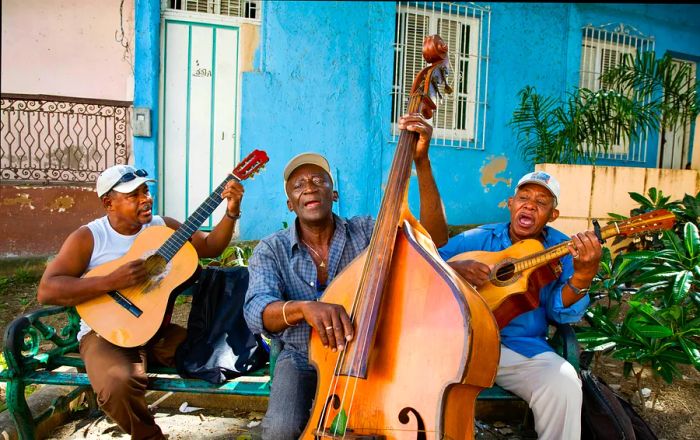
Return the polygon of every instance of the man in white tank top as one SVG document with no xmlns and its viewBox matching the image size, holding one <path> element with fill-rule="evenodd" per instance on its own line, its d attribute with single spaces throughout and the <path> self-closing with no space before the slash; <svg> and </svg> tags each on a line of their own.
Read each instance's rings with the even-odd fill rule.
<svg viewBox="0 0 700 440">
<path fill-rule="evenodd" d="M 149 226 L 164 225 L 176 230 L 180 226 L 179 222 L 171 218 L 152 215 L 152 199 L 146 183 L 152 181 L 144 170 L 137 170 L 127 165 L 117 165 L 104 170 L 97 179 L 96 190 L 106 212 L 105 216 L 79 228 L 68 236 L 55 259 L 50 262 L 41 280 L 38 291 L 38 301 L 43 304 L 73 306 L 109 292 L 126 288 L 146 281 L 147 275 L 143 259 L 126 263 L 108 275 L 85 278 L 80 278 L 90 269 L 123 256 L 129 249 L 140 232 Z M 80 354 L 85 363 L 87 373 L 101 408 L 133 439 L 165 439 L 148 408 L 145 397 L 147 383 L 146 362 L 154 362 L 173 367 L 175 350 L 185 338 L 185 328 L 167 322 L 147 344 L 133 348 L 124 348 L 109 343 L 81 321 L 80 342 Z M 230 181 L 221 195 L 227 199 L 227 213 L 210 233 L 195 231 L 190 240 L 200 257 L 216 257 L 224 250 L 231 240 L 236 220 L 240 217 L 240 206 L 244 189 L 238 181 Z"/>
</svg>

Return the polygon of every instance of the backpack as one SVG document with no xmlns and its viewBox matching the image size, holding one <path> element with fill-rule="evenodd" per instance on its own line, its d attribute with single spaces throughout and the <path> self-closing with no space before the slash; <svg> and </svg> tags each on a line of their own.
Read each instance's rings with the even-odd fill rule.
<svg viewBox="0 0 700 440">
<path fill-rule="evenodd" d="M 588 367 L 591 358 L 584 360 L 585 352 L 582 356 L 582 368 L 580 372 L 583 394 L 582 419 L 582 429 L 581 438 L 588 440 L 659 440 L 648 425 L 639 415 L 628 402 L 607 385 L 604 381 L 593 374 Z"/>
<path fill-rule="evenodd" d="M 175 355 L 177 371 L 183 377 L 202 379 L 215 384 L 220 384 L 228 380 L 263 367 L 268 361 L 269 355 L 261 338 L 250 331 L 243 315 L 243 306 L 248 283 L 248 272 L 246 267 L 209 267 L 202 270 L 194 287 L 191 311 L 188 320 L 187 336 L 184 342 L 178 347 Z"/>
</svg>

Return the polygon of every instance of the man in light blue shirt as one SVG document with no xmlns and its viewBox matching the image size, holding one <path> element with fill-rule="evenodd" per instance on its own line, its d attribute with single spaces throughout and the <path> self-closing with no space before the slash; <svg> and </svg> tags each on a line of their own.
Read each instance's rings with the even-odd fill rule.
<svg viewBox="0 0 700 440">
<path fill-rule="evenodd" d="M 546 341 L 549 322 L 574 323 L 582 317 L 589 303 L 588 288 L 597 271 L 601 255 L 601 243 L 591 231 L 571 236 L 570 254 L 561 259 L 561 273 L 558 278 L 541 288 L 539 307 L 519 315 L 501 329 L 501 356 L 496 383 L 527 401 L 533 410 L 536 430 L 540 439 L 580 439 L 582 394 L 580 381 L 573 366 L 555 353 Z M 566 235 L 547 225 L 560 215 L 556 208 L 560 195 L 560 185 L 554 177 L 544 172 L 533 172 L 522 177 L 518 183 L 514 196 L 509 198 L 510 222 L 481 226 L 453 237 L 439 252 L 446 261 L 458 254 L 470 251 L 501 251 L 522 240 L 538 239 L 546 249 L 570 239 Z M 464 260 L 449 263 L 457 272 L 478 289 L 488 281 L 492 267 L 474 260 Z"/>
</svg>

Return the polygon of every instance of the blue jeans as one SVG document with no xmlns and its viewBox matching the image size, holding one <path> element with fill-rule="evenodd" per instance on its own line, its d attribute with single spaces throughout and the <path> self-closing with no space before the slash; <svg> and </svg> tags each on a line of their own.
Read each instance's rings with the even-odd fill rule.
<svg viewBox="0 0 700 440">
<path fill-rule="evenodd" d="M 303 359 L 295 358 L 292 354 L 283 350 L 278 359 L 275 368 L 267 411 L 262 421 L 262 440 L 294 440 L 299 438 L 308 420 L 313 399 L 315 395 L 317 378 L 315 370 Z"/>
</svg>

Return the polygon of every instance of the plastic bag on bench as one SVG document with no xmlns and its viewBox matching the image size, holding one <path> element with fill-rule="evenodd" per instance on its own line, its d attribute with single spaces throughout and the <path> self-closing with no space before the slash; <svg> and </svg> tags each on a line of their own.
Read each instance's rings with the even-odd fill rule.
<svg viewBox="0 0 700 440">
<path fill-rule="evenodd" d="M 269 356 L 259 336 L 250 331 L 243 316 L 243 305 L 248 284 L 248 272 L 246 267 L 208 267 L 201 271 L 198 281 L 195 285 L 192 302 L 192 306 L 188 321 L 188 332 L 186 340 L 178 347 L 176 354 L 176 366 L 180 376 L 201 379 L 217 384 L 263 367 L 268 360 Z"/>
</svg>

